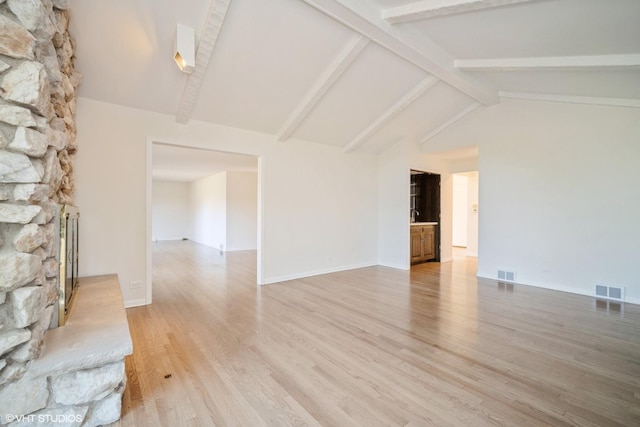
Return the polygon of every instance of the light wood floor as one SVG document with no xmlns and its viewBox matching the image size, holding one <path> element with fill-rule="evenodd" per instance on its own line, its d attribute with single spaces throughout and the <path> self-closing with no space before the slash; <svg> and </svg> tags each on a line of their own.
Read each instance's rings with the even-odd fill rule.
<svg viewBox="0 0 640 427">
<path fill-rule="evenodd" d="M 383 426 L 497 426 L 640 426 L 640 306 L 596 304 L 592 298 L 522 286 L 509 286 L 475 278 L 475 258 L 468 258 L 441 265 L 434 263 L 418 265 L 409 272 L 380 267 L 373 267 L 303 279 L 259 288 L 255 285 L 255 251 L 224 254 L 210 248 L 187 241 L 154 243 L 154 304 L 127 310 L 135 351 L 127 361 L 128 382 L 123 401 L 122 426 Z"/>
</svg>

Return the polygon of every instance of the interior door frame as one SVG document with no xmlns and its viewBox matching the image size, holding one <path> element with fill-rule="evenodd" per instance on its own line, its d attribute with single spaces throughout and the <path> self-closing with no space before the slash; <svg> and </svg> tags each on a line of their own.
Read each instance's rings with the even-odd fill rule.
<svg viewBox="0 0 640 427">
<path fill-rule="evenodd" d="M 428 171 L 411 167 L 409 171 L 409 185 L 411 181 L 412 172 L 419 172 L 424 174 L 433 175 L 438 177 L 438 185 L 437 189 L 438 193 L 436 200 L 438 205 L 438 223 L 436 227 L 436 238 L 435 236 L 436 244 L 436 255 L 435 262 L 442 262 L 441 258 L 442 242 L 441 232 L 442 212 L 442 174 L 438 172 Z M 409 256 L 409 260 L 411 260 L 411 238 L 409 232 Z M 409 262 L 409 266 L 412 266 L 411 262 Z M 411 205 L 410 199 L 408 205 Z M 408 226 L 411 227 L 411 224 Z"/>
<path fill-rule="evenodd" d="M 263 156 L 252 153 L 216 149 L 198 144 L 181 141 L 175 141 L 170 138 L 147 137 L 146 146 L 146 190 L 145 213 L 146 234 L 145 245 L 145 305 L 152 304 L 153 287 L 152 280 L 152 198 L 153 180 L 152 176 L 153 166 L 153 144 L 159 144 L 170 145 L 179 147 L 246 155 L 252 156 L 258 158 L 258 194 L 257 253 L 257 285 L 264 285 L 264 257 L 263 250 L 264 238 L 263 234 L 264 214 L 264 199 L 263 195 L 265 175 L 264 170 L 264 160 Z"/>
</svg>

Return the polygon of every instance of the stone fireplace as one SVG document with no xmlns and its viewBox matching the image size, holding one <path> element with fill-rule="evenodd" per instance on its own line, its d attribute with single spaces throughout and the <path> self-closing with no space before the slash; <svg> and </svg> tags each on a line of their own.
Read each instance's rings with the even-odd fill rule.
<svg viewBox="0 0 640 427">
<path fill-rule="evenodd" d="M 122 391 L 125 381 L 123 354 L 130 350 L 130 337 L 121 341 L 119 354 L 110 348 L 106 356 L 88 347 L 92 342 L 85 326 L 77 326 L 82 320 L 91 323 L 89 314 L 77 315 L 75 332 L 68 326 L 48 331 L 59 296 L 59 263 L 56 257 L 58 241 L 56 221 L 60 205 L 73 204 L 73 162 L 76 149 L 75 105 L 80 76 L 73 68 L 74 42 L 69 33 L 69 0 L 0 0 L 0 425 L 34 425 L 34 421 L 46 421 L 35 425 L 61 425 L 59 415 L 67 416 L 65 425 L 99 425 L 119 419 Z M 122 305 L 117 278 L 90 282 L 84 297 L 85 304 L 91 307 L 93 297 Z M 97 339 L 110 339 L 114 330 L 118 336 L 129 334 L 124 308 L 116 309 L 117 327 L 97 325 L 106 336 L 97 335 Z M 66 346 L 78 346 L 73 352 L 84 356 L 80 362 L 65 356 Z M 105 310 L 103 316 L 112 317 L 113 311 Z"/>
</svg>

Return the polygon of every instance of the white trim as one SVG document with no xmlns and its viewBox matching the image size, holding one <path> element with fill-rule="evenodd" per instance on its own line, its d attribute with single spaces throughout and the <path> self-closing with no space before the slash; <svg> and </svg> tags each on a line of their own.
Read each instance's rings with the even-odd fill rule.
<svg viewBox="0 0 640 427">
<path fill-rule="evenodd" d="M 628 303 L 640 305 L 640 298 L 630 297 L 626 297 L 625 301 L 622 303 Z"/>
<path fill-rule="evenodd" d="M 452 257 L 448 257 L 446 258 L 442 258 L 440 261 L 440 263 L 446 263 L 454 261 L 454 258 Z"/>
<path fill-rule="evenodd" d="M 378 264 L 379 266 L 391 268 L 403 270 L 407 271 L 410 270 L 410 266 L 403 265 L 390 263 L 385 263 L 379 262 Z"/>
<path fill-rule="evenodd" d="M 264 245 L 264 199 L 263 195 L 265 178 L 265 165 L 263 157 L 261 155 L 258 159 L 258 213 L 257 236 L 257 258 L 256 275 L 257 285 L 263 285 L 264 271 L 264 252 L 262 249 Z"/>
<path fill-rule="evenodd" d="M 360 35 L 356 35 L 336 58 L 320 77 L 299 104 L 276 135 L 278 141 L 286 141 L 339 78 L 349 67 L 369 43 L 370 40 Z"/>
<path fill-rule="evenodd" d="M 498 279 L 497 277 L 492 277 L 481 275 L 479 272 L 477 275 L 478 278 L 488 279 L 493 281 L 507 283 L 515 285 L 519 285 L 528 286 L 545 289 L 564 292 L 579 295 L 587 296 L 595 298 L 592 291 L 578 288 L 574 288 L 570 287 L 539 283 L 526 282 L 518 280 L 517 282 L 510 282 Z"/>
<path fill-rule="evenodd" d="M 269 278 L 265 279 L 264 284 L 267 285 L 272 284 L 309 277 L 356 269 L 376 266 L 379 264 L 373 263 L 359 263 L 361 264 L 356 264 L 338 267 L 324 269 L 301 273 L 297 273 Z"/>
<path fill-rule="evenodd" d="M 500 98 L 519 99 L 537 101 L 543 101 L 568 103 L 592 105 L 609 106 L 635 108 L 640 108 L 640 99 L 622 98 L 591 97 L 548 94 L 528 93 L 503 91 L 499 91 Z"/>
<path fill-rule="evenodd" d="M 476 252 L 465 252 L 465 256 L 472 257 L 478 258 L 476 257 L 478 257 L 478 253 Z"/>
<path fill-rule="evenodd" d="M 479 102 L 475 102 L 464 109 L 457 114 L 446 121 L 428 134 L 420 140 L 421 145 L 425 143 L 445 130 L 450 127 L 454 124 L 473 111 L 481 105 Z"/>
<path fill-rule="evenodd" d="M 493 105 L 499 102 L 497 91 L 476 79 L 468 73 L 464 73 L 452 66 L 455 58 L 432 41 L 421 34 L 413 33 L 402 28 L 391 26 L 381 18 L 379 9 L 367 2 L 360 0 L 302 0 L 307 4 L 378 44 L 413 64 L 465 94 L 487 105 Z"/>
<path fill-rule="evenodd" d="M 454 65 L 457 69 L 466 70 L 521 70 L 545 68 L 560 69 L 591 68 L 603 68 L 618 67 L 623 68 L 640 66 L 640 54 L 630 54 L 628 55 L 606 55 L 584 56 L 542 57 L 475 59 L 459 59 L 454 61 Z"/>
<path fill-rule="evenodd" d="M 344 152 L 349 153 L 364 143 L 370 137 L 383 127 L 384 125 L 414 102 L 436 84 L 439 80 L 432 76 L 428 76 L 420 82 L 408 92 L 392 106 L 381 115 L 344 147 Z"/>
<path fill-rule="evenodd" d="M 135 300 L 130 300 L 124 301 L 124 307 L 126 308 L 130 308 L 144 306 L 148 304 L 145 299 L 133 299 Z"/>
<path fill-rule="evenodd" d="M 510 284 L 528 286 L 545 289 L 590 297 L 594 299 L 600 299 L 594 295 L 593 290 L 587 290 L 579 288 L 568 287 L 542 283 L 538 283 L 518 281 L 519 282 L 504 282 Z M 611 301 L 623 303 L 640 304 L 640 298 L 626 297 L 624 301 L 610 300 Z M 484 276 L 479 273 L 477 275 L 478 278 L 487 279 L 498 282 L 500 280 L 496 277 L 492 277 Z"/>
<path fill-rule="evenodd" d="M 230 0 L 212 0 L 207 16 L 196 54 L 196 66 L 194 71 L 187 79 L 176 114 L 176 122 L 184 124 L 188 122 L 198 96 L 201 84 L 210 61 L 230 4 Z"/>
<path fill-rule="evenodd" d="M 146 278 L 145 283 L 145 304 L 152 304 L 152 248 L 151 246 L 153 237 L 152 232 L 152 187 L 153 183 L 152 164 L 153 138 L 147 137 L 146 150 L 146 168 L 145 207 L 146 225 L 145 262 L 145 274 Z"/>
<path fill-rule="evenodd" d="M 520 3 L 528 2 L 533 0 L 441 0 L 437 1 L 431 0 L 424 0 L 382 10 L 381 14 L 383 19 L 392 24 L 426 19 L 437 16 L 457 14 L 478 10 L 498 7 Z"/>
<path fill-rule="evenodd" d="M 194 142 L 185 142 L 168 137 L 164 138 L 147 136 L 146 182 L 146 223 L 145 264 L 146 280 L 145 284 L 146 290 L 146 303 L 151 305 L 152 289 L 152 207 L 152 148 L 154 143 L 162 145 L 169 145 L 177 147 L 198 149 L 247 155 L 257 157 L 258 161 L 258 194 L 257 255 L 257 284 L 262 285 L 261 281 L 264 276 L 264 234 L 263 230 L 264 218 L 264 196 L 263 196 L 265 177 L 265 163 L 263 157 L 258 154 L 250 152 L 234 151 L 211 148 Z"/>
</svg>

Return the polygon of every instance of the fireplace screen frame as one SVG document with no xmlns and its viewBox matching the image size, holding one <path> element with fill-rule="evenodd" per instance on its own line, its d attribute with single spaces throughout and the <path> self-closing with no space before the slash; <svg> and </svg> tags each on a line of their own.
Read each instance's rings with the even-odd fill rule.
<svg viewBox="0 0 640 427">
<path fill-rule="evenodd" d="M 59 274 L 58 281 L 59 285 L 58 312 L 58 326 L 64 326 L 72 304 L 75 289 L 78 285 L 79 221 L 79 208 L 69 205 L 62 205 L 60 212 L 60 232 L 59 237 L 60 241 L 59 250 Z"/>
</svg>

